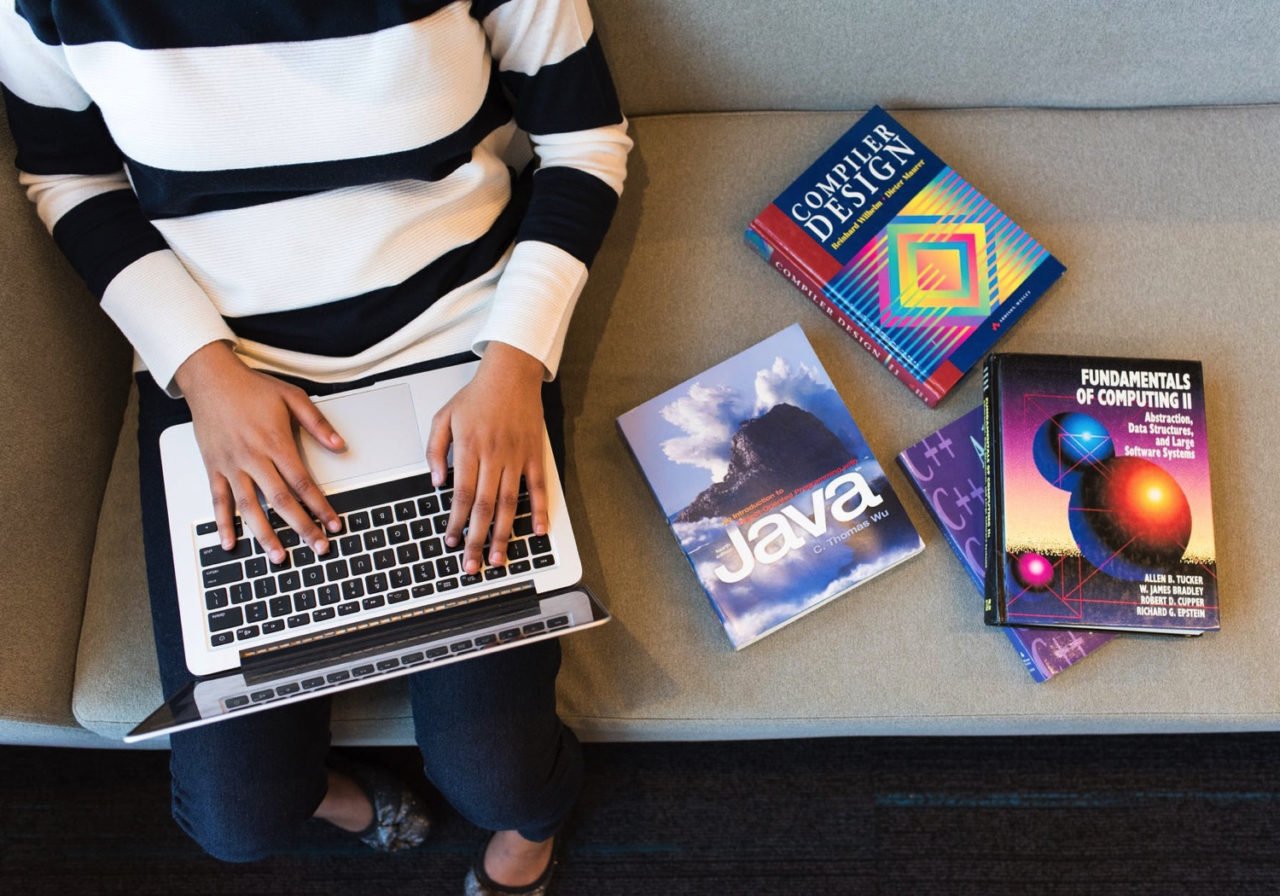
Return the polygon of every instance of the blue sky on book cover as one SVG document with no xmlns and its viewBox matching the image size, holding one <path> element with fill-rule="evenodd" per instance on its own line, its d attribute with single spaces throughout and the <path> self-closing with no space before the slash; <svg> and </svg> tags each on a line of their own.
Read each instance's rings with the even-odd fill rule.
<svg viewBox="0 0 1280 896">
<path fill-rule="evenodd" d="M 898 461 L 953 552 L 976 587 L 975 619 L 981 605 L 985 573 L 985 511 L 982 410 L 980 406 L 905 449 L 898 456 Z M 1082 659 L 1115 637 L 1115 633 L 1086 630 L 1057 630 L 1006 626 L 1001 628 L 1036 681 L 1045 681 Z"/>
<path fill-rule="evenodd" d="M 674 533 L 736 648 L 747 644 L 921 551 L 923 544 L 879 464 L 798 325 L 794 325 L 621 416 L 618 422 Z"/>
</svg>

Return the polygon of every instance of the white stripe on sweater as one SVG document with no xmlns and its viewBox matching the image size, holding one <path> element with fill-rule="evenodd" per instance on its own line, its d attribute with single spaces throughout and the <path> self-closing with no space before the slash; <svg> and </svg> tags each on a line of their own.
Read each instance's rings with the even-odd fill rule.
<svg viewBox="0 0 1280 896">
<path fill-rule="evenodd" d="M 127 156 L 160 169 L 199 171 L 250 168 L 366 157 L 413 149 L 447 136 L 465 124 L 478 110 L 488 85 L 490 68 L 483 31 L 460 1 L 425 19 L 369 34 L 305 42 L 137 51 L 120 43 L 99 43 L 67 47 L 65 53 L 77 77 L 99 105 L 117 143 Z"/>
</svg>

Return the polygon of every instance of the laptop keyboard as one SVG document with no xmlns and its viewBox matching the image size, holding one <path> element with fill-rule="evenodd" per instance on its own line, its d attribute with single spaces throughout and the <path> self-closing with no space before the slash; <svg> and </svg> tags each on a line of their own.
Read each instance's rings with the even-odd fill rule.
<svg viewBox="0 0 1280 896">
<path fill-rule="evenodd" d="M 195 525 L 210 646 L 245 648 L 291 636 L 384 615 L 399 607 L 427 604 L 506 584 L 508 579 L 556 565 L 550 535 L 534 536 L 529 495 L 520 493 L 505 566 L 484 565 L 477 574 L 462 572 L 463 545 L 450 550 L 444 541 L 453 493 L 451 475 L 439 489 L 424 474 L 327 496 L 330 504 L 343 522 L 342 532 L 328 535 L 331 551 L 320 557 L 271 509 L 267 515 L 287 554 L 282 564 L 272 564 L 255 538 L 246 535 L 239 517 L 235 522 L 237 543 L 229 552 L 218 543 L 216 522 L 206 521 Z"/>
</svg>

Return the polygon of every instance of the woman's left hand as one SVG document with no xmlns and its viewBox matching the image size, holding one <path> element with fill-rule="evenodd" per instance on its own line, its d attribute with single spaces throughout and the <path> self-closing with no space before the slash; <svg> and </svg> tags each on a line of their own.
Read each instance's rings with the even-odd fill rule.
<svg viewBox="0 0 1280 896">
<path fill-rule="evenodd" d="M 453 443 L 453 502 L 444 539 L 451 549 L 461 543 L 466 528 L 463 565 L 464 573 L 478 573 L 486 561 L 483 553 L 491 523 L 493 528 L 487 563 L 504 565 L 523 476 L 530 496 L 534 534 L 546 534 L 549 526 L 545 483 L 544 424 L 541 400 L 544 367 L 538 359 L 505 343 L 493 342 L 487 348 L 474 378 L 434 415 L 427 445 L 427 460 L 437 487 L 444 481 L 449 445 Z"/>
</svg>

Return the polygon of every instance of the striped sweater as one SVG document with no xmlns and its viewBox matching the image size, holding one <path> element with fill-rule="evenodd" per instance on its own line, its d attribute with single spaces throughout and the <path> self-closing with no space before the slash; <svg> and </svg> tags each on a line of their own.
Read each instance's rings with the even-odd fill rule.
<svg viewBox="0 0 1280 896">
<path fill-rule="evenodd" d="M 530 353 L 554 376 L 572 310 L 621 193 L 630 141 L 585 0 L 221 0 L 215 3 L 178 3 L 171 0 L 19 0 L 0 14 L 0 76 L 21 180 L 45 225 L 160 385 L 173 391 L 173 372 L 195 349 L 227 339 L 252 366 L 331 382 L 502 341 Z"/>
</svg>

